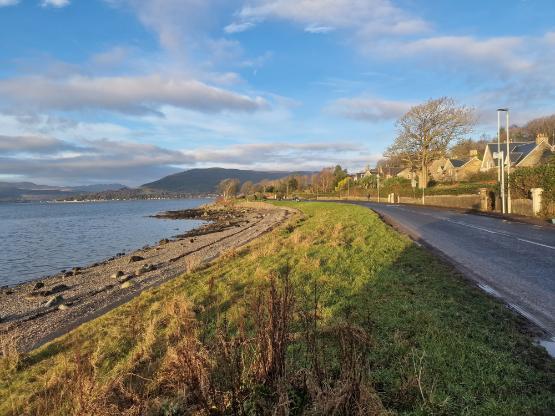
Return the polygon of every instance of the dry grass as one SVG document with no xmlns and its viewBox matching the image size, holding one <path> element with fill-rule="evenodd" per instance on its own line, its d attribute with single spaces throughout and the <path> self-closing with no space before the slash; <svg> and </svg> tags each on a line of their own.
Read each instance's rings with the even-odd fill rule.
<svg viewBox="0 0 555 416">
<path fill-rule="evenodd" d="M 201 270 L 192 263 L 189 273 L 162 286 L 146 292 L 123 306 L 26 356 L 20 356 L 9 342 L 2 347 L 0 395 L 9 399 L 0 403 L 0 415 L 149 415 L 325 415 L 454 414 L 548 414 L 552 403 L 553 372 L 549 362 L 518 330 L 518 324 L 504 308 L 451 276 L 451 270 L 383 225 L 377 218 L 361 208 L 322 204 L 296 205 L 306 211 L 305 217 L 293 217 L 287 225 L 252 243 L 248 248 L 229 252 L 209 267 Z"/>
</svg>

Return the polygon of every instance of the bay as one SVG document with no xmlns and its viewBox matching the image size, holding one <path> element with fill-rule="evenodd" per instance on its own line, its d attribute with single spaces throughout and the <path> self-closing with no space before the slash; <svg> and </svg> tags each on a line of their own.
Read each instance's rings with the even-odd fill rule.
<svg viewBox="0 0 555 416">
<path fill-rule="evenodd" d="M 208 199 L 185 199 L 181 200 L 151 200 L 72 203 L 0 203 L 0 286 L 16 284 L 55 273 L 78 266 L 82 267 L 111 257 L 120 252 L 129 252 L 184 232 L 201 225 L 203 221 L 189 220 L 169 220 L 148 217 L 162 211 L 192 208 L 212 201 Z"/>
</svg>

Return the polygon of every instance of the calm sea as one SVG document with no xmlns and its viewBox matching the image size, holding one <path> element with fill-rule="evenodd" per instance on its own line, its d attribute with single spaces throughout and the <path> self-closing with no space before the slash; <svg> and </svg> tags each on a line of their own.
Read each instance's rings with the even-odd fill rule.
<svg viewBox="0 0 555 416">
<path fill-rule="evenodd" d="M 148 217 L 162 211 L 192 208 L 211 201 L 206 199 L 183 200 L 127 201 L 118 201 L 87 203 L 0 203 L 0 286 L 14 284 L 56 273 L 64 269 L 91 264 L 113 256 L 119 252 L 128 252 L 197 227 L 202 222 L 190 220 L 166 220 Z"/>
</svg>

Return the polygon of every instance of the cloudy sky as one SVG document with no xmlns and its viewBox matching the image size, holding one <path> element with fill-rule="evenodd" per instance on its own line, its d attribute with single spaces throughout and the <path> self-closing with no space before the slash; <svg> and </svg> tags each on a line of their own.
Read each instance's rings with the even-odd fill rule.
<svg viewBox="0 0 555 416">
<path fill-rule="evenodd" d="M 476 0 L 456 1 L 434 0 L 0 0 L 0 180 L 27 180 L 51 184 L 81 184 L 111 182 L 137 185 L 186 168 L 215 166 L 277 170 L 316 169 L 339 162 L 352 170 L 374 163 L 395 137 L 395 119 L 413 105 L 438 96 L 449 96 L 477 109 L 480 121 L 474 135 L 493 134 L 497 106 L 510 106 L 515 123 L 555 112 L 555 5 L 552 0 Z"/>
</svg>

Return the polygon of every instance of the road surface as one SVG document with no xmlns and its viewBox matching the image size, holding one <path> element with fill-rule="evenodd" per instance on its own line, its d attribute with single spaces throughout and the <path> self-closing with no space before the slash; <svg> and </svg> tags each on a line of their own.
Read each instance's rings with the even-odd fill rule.
<svg viewBox="0 0 555 416">
<path fill-rule="evenodd" d="M 537 324 L 555 337 L 555 227 L 526 224 L 490 217 L 437 208 L 406 205 L 382 204 L 359 202 L 356 203 L 372 209 L 413 237 L 441 252 L 472 278 L 485 290 L 501 298 L 517 311 Z"/>
</svg>

